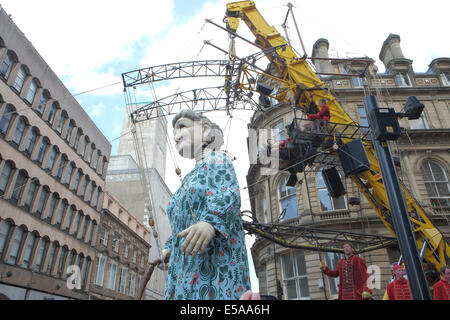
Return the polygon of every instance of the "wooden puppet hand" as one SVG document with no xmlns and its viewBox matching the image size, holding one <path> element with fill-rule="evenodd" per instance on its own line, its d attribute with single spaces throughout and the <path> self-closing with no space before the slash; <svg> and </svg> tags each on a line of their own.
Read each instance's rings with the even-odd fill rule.
<svg viewBox="0 0 450 320">
<path fill-rule="evenodd" d="M 192 255 L 194 258 L 200 250 L 201 255 L 204 253 L 209 243 L 215 234 L 215 230 L 212 225 L 206 222 L 200 221 L 194 225 L 177 234 L 179 235 L 177 236 L 186 238 L 182 246 L 181 251 L 186 253 L 188 255 Z"/>
</svg>

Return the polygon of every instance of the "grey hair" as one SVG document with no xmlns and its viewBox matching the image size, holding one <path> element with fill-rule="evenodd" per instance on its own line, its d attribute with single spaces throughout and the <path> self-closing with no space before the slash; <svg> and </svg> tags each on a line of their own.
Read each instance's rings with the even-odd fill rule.
<svg viewBox="0 0 450 320">
<path fill-rule="evenodd" d="M 199 113 L 189 109 L 184 109 L 186 110 L 182 110 L 175 115 L 172 121 L 172 127 L 174 127 L 177 121 L 182 118 L 187 118 L 193 121 L 200 121 L 209 123 L 211 127 L 211 133 L 209 141 L 206 141 L 206 147 L 208 147 L 215 151 L 219 150 L 224 143 L 223 130 L 215 123 L 214 123 L 208 118 Z"/>
</svg>

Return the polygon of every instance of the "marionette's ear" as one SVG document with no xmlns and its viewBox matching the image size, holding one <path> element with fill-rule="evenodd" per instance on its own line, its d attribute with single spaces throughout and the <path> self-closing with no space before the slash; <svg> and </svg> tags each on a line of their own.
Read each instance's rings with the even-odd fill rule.
<svg viewBox="0 0 450 320">
<path fill-rule="evenodd" d="M 208 121 L 203 121 L 202 126 L 202 131 L 203 129 L 202 135 L 203 147 L 205 147 L 207 146 L 213 141 L 211 135 L 212 137 L 212 127 L 210 122 Z"/>
</svg>

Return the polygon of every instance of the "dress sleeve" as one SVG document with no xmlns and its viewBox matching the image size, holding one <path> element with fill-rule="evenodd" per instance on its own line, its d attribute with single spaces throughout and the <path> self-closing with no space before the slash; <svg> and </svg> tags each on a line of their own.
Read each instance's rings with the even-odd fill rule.
<svg viewBox="0 0 450 320">
<path fill-rule="evenodd" d="M 205 192 L 206 199 L 204 210 L 201 210 L 199 220 L 207 222 L 211 224 L 219 234 L 226 238 L 230 235 L 231 228 L 236 220 L 240 218 L 240 195 L 238 182 L 233 165 L 230 158 L 224 153 L 214 153 L 209 158 L 207 162 L 207 182 Z"/>
</svg>

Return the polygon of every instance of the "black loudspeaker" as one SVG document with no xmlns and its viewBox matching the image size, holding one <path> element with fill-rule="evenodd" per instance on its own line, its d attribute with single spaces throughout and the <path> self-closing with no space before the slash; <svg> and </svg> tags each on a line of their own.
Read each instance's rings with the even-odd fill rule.
<svg viewBox="0 0 450 320">
<path fill-rule="evenodd" d="M 328 192 L 330 196 L 336 198 L 341 196 L 345 194 L 346 192 L 337 169 L 334 167 L 330 167 L 332 168 L 322 170 L 322 175 L 326 185 Z"/>
<path fill-rule="evenodd" d="M 369 162 L 363 145 L 361 140 L 356 139 L 344 145 L 338 150 L 338 154 L 341 162 L 342 167 L 346 176 L 359 173 L 369 169 Z"/>
</svg>

